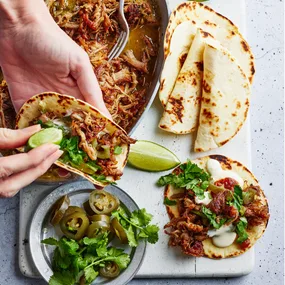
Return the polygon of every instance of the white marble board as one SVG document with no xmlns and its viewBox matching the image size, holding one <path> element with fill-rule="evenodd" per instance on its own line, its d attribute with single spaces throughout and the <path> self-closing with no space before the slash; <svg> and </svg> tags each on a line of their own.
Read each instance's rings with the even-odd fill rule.
<svg viewBox="0 0 285 285">
<path fill-rule="evenodd" d="M 183 256 L 178 249 L 168 248 L 168 238 L 163 232 L 163 226 L 168 220 L 165 208 L 163 204 L 163 189 L 156 186 L 155 184 L 158 178 L 165 173 L 149 173 L 138 171 L 132 168 L 126 167 L 123 178 L 119 181 L 118 186 L 125 190 L 138 204 L 141 208 L 144 207 L 154 215 L 154 222 L 160 226 L 160 238 L 158 243 L 154 245 L 148 245 L 146 255 L 143 264 L 136 277 L 140 278 L 160 278 L 167 277 L 171 278 L 184 277 L 230 277 L 248 274 L 252 271 L 254 264 L 254 250 L 252 249 L 243 255 L 238 257 L 222 260 L 212 260 L 204 258 L 196 258 Z M 163 145 L 175 152 L 180 159 L 184 161 L 188 158 L 194 158 L 199 156 L 192 152 L 193 145 L 193 137 L 189 135 L 177 136 L 161 131 L 157 127 L 162 112 L 162 108 L 158 99 L 156 99 L 147 114 L 133 134 L 134 138 L 139 139 L 150 140 Z M 20 246 L 19 251 L 19 264 L 21 272 L 25 275 L 31 277 L 39 277 L 30 257 L 27 244 L 23 241 L 26 239 L 28 226 L 33 212 L 41 199 L 51 191 L 51 188 L 47 186 L 31 185 L 21 191 L 20 204 L 19 241 Z M 243 163 L 251 168 L 249 120 L 247 122 L 233 140 L 221 148 L 205 153 L 205 155 L 212 154 L 221 154 L 226 155 Z M 245 33 L 245 0 L 212 0 L 207 3 L 220 13 L 228 17 Z M 168 0 L 170 11 L 178 4 L 182 2 L 178 0 Z"/>
</svg>

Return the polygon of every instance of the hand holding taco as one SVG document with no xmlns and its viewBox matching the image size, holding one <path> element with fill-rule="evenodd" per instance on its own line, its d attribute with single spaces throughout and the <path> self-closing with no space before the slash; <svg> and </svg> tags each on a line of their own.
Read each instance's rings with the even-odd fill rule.
<svg viewBox="0 0 285 285">
<path fill-rule="evenodd" d="M 31 149 L 48 142 L 60 145 L 63 155 L 54 163 L 67 170 L 82 176 L 94 184 L 102 187 L 117 180 L 122 176 L 124 167 L 126 163 L 130 144 L 136 141 L 127 136 L 126 132 L 92 106 L 80 100 L 73 97 L 56 93 L 48 92 L 34 96 L 25 103 L 20 110 L 17 116 L 16 123 L 16 128 L 22 129 L 31 125 L 38 124 L 42 125 L 42 130 L 31 137 L 29 140 L 25 150 Z"/>
</svg>

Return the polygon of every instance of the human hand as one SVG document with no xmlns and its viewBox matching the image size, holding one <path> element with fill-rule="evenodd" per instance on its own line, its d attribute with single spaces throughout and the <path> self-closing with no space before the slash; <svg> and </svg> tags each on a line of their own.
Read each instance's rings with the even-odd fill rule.
<svg viewBox="0 0 285 285">
<path fill-rule="evenodd" d="M 12 197 L 22 188 L 28 185 L 40 176 L 44 174 L 53 163 L 61 156 L 63 152 L 59 150 L 59 146 L 52 144 L 46 144 L 32 150 L 27 153 L 23 153 L 0 158 L 0 197 Z M 0 128 L 0 149 L 13 149 L 25 145 L 29 137 L 40 130 L 40 125 L 30 127 L 20 130 L 13 130 Z"/>
<path fill-rule="evenodd" d="M 100 110 L 111 119 L 111 117 L 104 103 L 101 90 L 86 52 L 81 48 L 58 27 L 49 13 L 44 1 L 34 0 L 0 0 L 0 64 L 9 87 L 10 94 L 15 108 L 18 111 L 25 101 L 35 94 L 47 91 L 53 91 L 73 96 L 77 98 L 83 99 Z"/>
</svg>

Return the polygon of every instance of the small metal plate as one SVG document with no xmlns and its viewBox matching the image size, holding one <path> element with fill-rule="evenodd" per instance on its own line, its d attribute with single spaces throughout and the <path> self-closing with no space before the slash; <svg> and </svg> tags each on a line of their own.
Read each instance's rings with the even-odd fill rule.
<svg viewBox="0 0 285 285">
<path fill-rule="evenodd" d="M 57 188 L 44 199 L 39 205 L 33 217 L 30 228 L 29 235 L 29 243 L 31 255 L 34 263 L 37 269 L 44 279 L 48 282 L 53 273 L 51 267 L 52 254 L 55 247 L 41 244 L 41 240 L 50 237 L 60 238 L 61 236 L 60 229 L 52 226 L 49 222 L 52 207 L 57 200 L 64 195 L 68 195 L 70 199 L 70 205 L 77 206 L 81 206 L 89 197 L 91 191 L 95 187 L 90 187 L 90 183 L 75 182 L 75 183 L 63 185 Z M 97 284 L 120 285 L 127 284 L 134 276 L 139 269 L 144 257 L 146 246 L 146 242 L 140 242 L 137 248 L 131 248 L 127 245 L 122 245 L 115 241 L 114 241 L 113 245 L 122 249 L 131 256 L 131 261 L 129 265 L 117 278 L 110 280 L 99 277 L 91 284 Z M 139 209 L 139 208 L 132 198 L 122 190 L 115 186 L 109 186 L 103 189 L 114 195 L 120 200 L 121 206 L 131 212 Z"/>
</svg>

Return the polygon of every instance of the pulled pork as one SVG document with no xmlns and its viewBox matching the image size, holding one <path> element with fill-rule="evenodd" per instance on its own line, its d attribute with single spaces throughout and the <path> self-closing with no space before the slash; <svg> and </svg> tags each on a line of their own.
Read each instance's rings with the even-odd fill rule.
<svg viewBox="0 0 285 285">
<path fill-rule="evenodd" d="M 98 164 L 101 168 L 100 174 L 107 176 L 111 175 L 117 180 L 123 174 L 122 171 L 117 169 L 117 161 L 114 153 L 115 147 L 124 144 L 130 144 L 135 143 L 135 140 L 129 137 L 121 130 L 116 130 L 111 134 L 107 132 L 105 128 L 107 123 L 106 119 L 93 117 L 91 114 L 84 111 L 79 111 L 71 114 L 72 124 L 71 122 L 72 135 L 76 135 L 80 137 L 79 147 L 83 149 L 91 160 L 96 160 Z M 92 143 L 95 139 L 97 142 L 97 151 L 100 151 L 101 146 L 108 146 L 110 150 L 110 159 L 103 159 L 97 158 L 97 153 Z"/>
<path fill-rule="evenodd" d="M 195 204 L 194 198 L 185 193 L 183 198 L 178 198 L 179 209 L 180 217 L 176 218 L 172 218 L 171 221 L 164 226 L 166 235 L 167 234 L 170 236 L 169 243 L 170 246 L 180 246 L 183 252 L 187 255 L 198 257 L 203 256 L 204 254 L 203 246 L 202 241 L 208 238 L 207 233 L 208 227 L 200 216 L 191 211 L 200 208 L 200 206 Z"/>
</svg>

